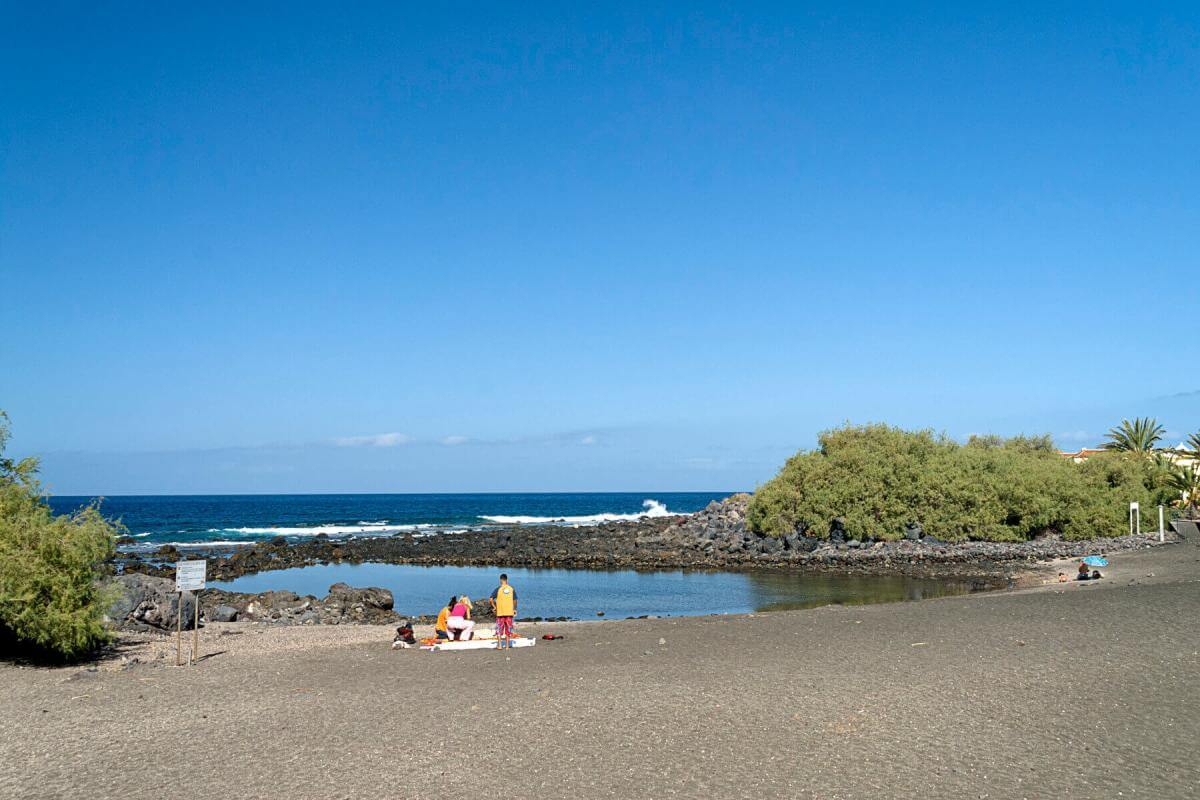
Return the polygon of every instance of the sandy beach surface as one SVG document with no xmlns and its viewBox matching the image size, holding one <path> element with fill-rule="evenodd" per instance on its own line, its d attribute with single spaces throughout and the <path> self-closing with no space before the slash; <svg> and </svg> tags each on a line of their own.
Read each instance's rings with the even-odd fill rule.
<svg viewBox="0 0 1200 800">
<path fill-rule="evenodd" d="M 508 653 L 391 651 L 391 628 L 212 625 L 201 631 L 201 662 L 174 668 L 173 640 L 127 636 L 118 653 L 92 666 L 51 669 L 0 663 L 0 797 L 162 798 L 177 795 L 228 798 L 711 797 L 891 798 L 1196 797 L 1200 794 L 1200 549 L 1191 543 L 1116 555 L 1104 581 L 915 602 L 750 615 L 520 626 L 525 634 L 562 633 L 567 638 Z"/>
</svg>

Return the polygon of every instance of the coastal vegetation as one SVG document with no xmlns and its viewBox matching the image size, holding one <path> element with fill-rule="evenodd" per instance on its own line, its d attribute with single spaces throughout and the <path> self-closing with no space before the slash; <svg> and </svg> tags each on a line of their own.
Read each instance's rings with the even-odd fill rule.
<svg viewBox="0 0 1200 800">
<path fill-rule="evenodd" d="M 1184 513 L 1193 518 L 1200 517 L 1200 431 L 1189 435 L 1179 448 L 1172 452 L 1167 459 L 1168 484 L 1178 495 L 1176 504 L 1183 509 Z"/>
<path fill-rule="evenodd" d="M 1059 455 L 1050 437 L 973 437 L 964 445 L 929 430 L 909 431 L 881 424 L 848 426 L 821 433 L 818 448 L 791 457 L 778 475 L 756 490 L 747 512 L 747 523 L 754 532 L 776 536 L 799 534 L 814 538 L 828 538 L 836 530 L 848 538 L 894 541 L 919 526 L 925 534 L 946 541 L 1021 541 L 1052 534 L 1073 541 L 1128 533 L 1127 505 L 1135 500 L 1145 508 L 1179 499 L 1168 473 L 1152 459 L 1140 457 L 1162 435 L 1156 424 L 1132 426 L 1130 441 L 1135 447 L 1102 453 L 1078 464 Z"/>
<path fill-rule="evenodd" d="M 1176 467 L 1170 472 L 1169 485 L 1180 494 L 1180 506 L 1195 516 L 1195 512 L 1200 508 L 1200 471 L 1194 464 Z"/>
<path fill-rule="evenodd" d="M 38 461 L 31 458 L 16 461 L 3 457 L 9 434 L 8 417 L 0 411 L 0 646 L 18 648 L 36 654 L 70 659 L 88 653 L 108 640 L 110 635 L 104 623 L 110 596 L 100 583 L 105 563 L 113 557 L 117 527 L 102 516 L 95 504 L 70 515 L 53 515 L 37 480 Z"/>
</svg>

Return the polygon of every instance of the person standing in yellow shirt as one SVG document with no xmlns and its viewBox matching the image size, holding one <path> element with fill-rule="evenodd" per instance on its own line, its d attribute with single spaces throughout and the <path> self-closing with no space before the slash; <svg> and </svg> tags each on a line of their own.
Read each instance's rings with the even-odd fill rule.
<svg viewBox="0 0 1200 800">
<path fill-rule="evenodd" d="M 513 631 L 513 621 L 517 607 L 517 595 L 514 588 L 508 582 L 508 574 L 500 574 L 500 584 L 491 595 L 491 601 L 496 617 L 495 635 L 498 641 L 498 646 L 503 647 L 509 646 Z"/>
</svg>

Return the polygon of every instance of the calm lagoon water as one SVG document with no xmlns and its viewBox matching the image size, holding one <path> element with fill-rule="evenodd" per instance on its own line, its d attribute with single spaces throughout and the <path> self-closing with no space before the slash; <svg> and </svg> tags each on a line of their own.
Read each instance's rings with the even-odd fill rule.
<svg viewBox="0 0 1200 800">
<path fill-rule="evenodd" d="M 699 615 L 808 608 L 833 603 L 852 604 L 901 601 L 968 593 L 970 584 L 896 576 L 871 577 L 765 572 L 658 571 L 654 572 L 515 568 L 506 570 L 519 595 L 519 616 L 595 619 L 599 610 L 608 618 L 648 615 Z M 452 594 L 466 594 L 474 599 L 487 598 L 497 584 L 497 568 L 399 565 L 370 563 L 321 565 L 264 572 L 209 586 L 243 592 L 286 590 L 323 597 L 331 584 L 341 581 L 356 587 L 377 586 L 391 590 L 398 613 L 414 615 L 436 613 Z"/>
</svg>

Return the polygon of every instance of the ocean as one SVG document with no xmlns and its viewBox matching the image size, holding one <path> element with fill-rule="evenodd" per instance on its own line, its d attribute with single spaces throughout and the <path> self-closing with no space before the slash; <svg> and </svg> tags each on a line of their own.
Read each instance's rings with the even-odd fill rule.
<svg viewBox="0 0 1200 800">
<path fill-rule="evenodd" d="M 612 521 L 692 513 L 733 492 L 644 492 L 632 493 L 358 494 L 129 496 L 102 498 L 101 509 L 106 516 L 119 520 L 137 543 L 121 545 L 124 550 L 150 550 L 168 543 L 180 548 L 210 547 L 216 544 L 241 545 L 280 536 L 296 541 L 323 533 L 333 537 L 386 536 L 401 532 L 436 533 L 521 524 L 591 525 Z M 94 500 L 88 497 L 62 496 L 49 499 L 55 513 L 69 513 Z"/>
</svg>

